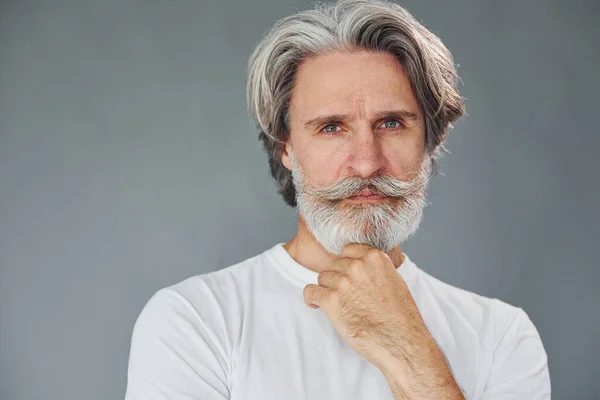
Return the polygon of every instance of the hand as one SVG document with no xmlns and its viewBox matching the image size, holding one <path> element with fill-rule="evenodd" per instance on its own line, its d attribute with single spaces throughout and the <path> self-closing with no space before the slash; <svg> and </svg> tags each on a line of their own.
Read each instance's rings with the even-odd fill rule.
<svg viewBox="0 0 600 400">
<path fill-rule="evenodd" d="M 402 398 L 411 390 L 430 393 L 436 398 L 441 393 L 451 393 L 457 396 L 447 398 L 462 398 L 460 391 L 453 378 L 444 356 L 427 329 L 409 289 L 387 254 L 377 249 L 361 244 L 350 244 L 344 248 L 340 257 L 318 275 L 318 285 L 310 284 L 304 288 L 304 302 L 312 308 L 322 308 L 342 338 L 358 353 L 383 372 L 395 393 Z"/>
<path fill-rule="evenodd" d="M 350 244 L 344 248 L 340 257 L 318 275 L 318 285 L 308 284 L 304 290 L 304 302 L 313 308 L 322 308 L 342 338 L 356 351 L 370 362 L 379 367 L 390 347 L 407 347 L 421 336 L 429 334 L 404 279 L 400 275 L 387 254 L 377 249 L 361 244 Z"/>
</svg>

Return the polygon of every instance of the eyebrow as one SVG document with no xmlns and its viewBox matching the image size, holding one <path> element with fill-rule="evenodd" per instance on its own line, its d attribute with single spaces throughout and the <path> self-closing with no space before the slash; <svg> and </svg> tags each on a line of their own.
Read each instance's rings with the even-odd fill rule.
<svg viewBox="0 0 600 400">
<path fill-rule="evenodd" d="M 319 116 L 309 120 L 304 123 L 304 127 L 308 129 L 311 128 L 315 128 L 321 125 L 337 122 L 343 122 L 351 119 L 350 114 L 333 114 L 331 115 Z M 384 111 L 380 112 L 375 115 L 376 119 L 399 119 L 405 121 L 416 121 L 420 117 L 416 113 L 406 110 L 394 110 L 392 111 Z"/>
</svg>

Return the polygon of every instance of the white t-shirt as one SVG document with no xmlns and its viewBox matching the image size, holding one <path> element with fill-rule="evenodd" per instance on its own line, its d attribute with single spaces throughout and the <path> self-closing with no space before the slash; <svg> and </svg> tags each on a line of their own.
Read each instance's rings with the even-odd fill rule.
<svg viewBox="0 0 600 400">
<path fill-rule="evenodd" d="M 195 276 L 158 291 L 147 303 L 135 323 L 130 352 L 126 400 L 224 400 L 309 400 L 394 399 L 382 373 L 353 350 L 341 339 L 322 309 L 311 309 L 303 303 L 303 287 L 310 283 L 317 283 L 317 274 L 296 262 L 280 243 L 263 253 L 222 270 Z M 468 399 L 550 399 L 550 383 L 546 353 L 536 328 L 522 309 L 445 284 L 418 268 L 406 255 L 398 271 L 407 283 L 429 330 L 446 356 L 455 378 Z"/>
</svg>

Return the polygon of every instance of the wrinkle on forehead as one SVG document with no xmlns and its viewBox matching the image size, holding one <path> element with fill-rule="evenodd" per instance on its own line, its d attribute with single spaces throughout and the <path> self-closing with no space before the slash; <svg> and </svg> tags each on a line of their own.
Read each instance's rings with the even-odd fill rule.
<svg viewBox="0 0 600 400">
<path fill-rule="evenodd" d="M 361 52 L 356 54 L 350 53 L 333 53 L 312 58 L 301 64 L 297 72 L 294 92 L 290 100 L 290 108 L 291 124 L 300 128 L 304 127 L 306 122 L 322 115 L 346 115 L 348 120 L 370 120 L 375 115 L 380 114 L 384 111 L 403 110 L 419 114 L 419 106 L 410 86 L 410 82 L 398 60 L 391 55 L 384 53 Z"/>
</svg>

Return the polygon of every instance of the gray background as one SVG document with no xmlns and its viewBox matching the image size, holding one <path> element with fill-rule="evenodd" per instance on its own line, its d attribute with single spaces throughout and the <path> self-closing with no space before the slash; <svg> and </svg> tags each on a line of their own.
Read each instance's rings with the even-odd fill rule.
<svg viewBox="0 0 600 400">
<path fill-rule="evenodd" d="M 141 308 L 155 291 L 193 275 L 219 269 L 254 255 L 295 234 L 295 216 L 275 192 L 257 136 L 245 109 L 244 70 L 252 47 L 275 20 L 311 5 L 306 1 L 176 1 L 58 0 L 50 2 L 23 1 L 0 2 L 0 400 L 123 399 L 131 331 Z M 600 139 L 598 128 L 599 3 L 595 1 L 554 1 L 408 0 L 403 3 L 418 19 L 442 37 L 458 63 L 469 114 L 451 133 L 441 165 L 444 175 L 434 178 L 422 228 L 403 248 L 419 266 L 449 283 L 524 307 L 536 325 L 548 352 L 554 399 L 600 399 L 600 346 L 595 339 L 600 333 L 598 249 L 600 245 L 597 156 Z"/>
</svg>

